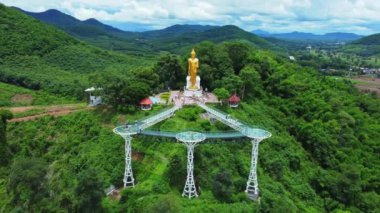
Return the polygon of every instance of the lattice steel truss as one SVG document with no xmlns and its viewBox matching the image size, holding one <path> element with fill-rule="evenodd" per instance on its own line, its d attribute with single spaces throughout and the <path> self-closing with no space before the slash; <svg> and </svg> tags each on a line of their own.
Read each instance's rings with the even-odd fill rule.
<svg viewBox="0 0 380 213">
<path fill-rule="evenodd" d="M 194 164 L 193 160 L 194 158 L 194 152 L 195 144 L 186 144 L 187 148 L 187 176 L 185 186 L 182 195 L 184 197 L 192 198 L 194 197 L 198 197 L 195 184 L 193 172 Z"/>
<path fill-rule="evenodd" d="M 246 191 L 248 195 L 251 199 L 256 200 L 259 196 L 259 192 L 257 176 L 257 168 L 258 152 L 259 144 L 261 140 L 262 139 L 254 139 L 250 142 L 252 142 L 252 150 L 251 165 L 249 177 L 247 182 Z"/>
<path fill-rule="evenodd" d="M 194 197 L 198 197 L 195 184 L 193 171 L 194 167 L 194 149 L 196 145 L 206 139 L 206 137 L 204 134 L 196 132 L 181 132 L 183 133 L 178 133 L 176 136 L 177 140 L 178 140 L 184 143 L 187 147 L 187 176 L 185 186 L 182 195 L 184 197 L 192 198 Z"/>
<path fill-rule="evenodd" d="M 131 136 L 124 136 L 125 142 L 125 169 L 123 181 L 124 183 L 124 188 L 129 187 L 135 187 L 133 174 L 132 167 L 132 152 L 131 148 L 132 138 Z"/>
</svg>

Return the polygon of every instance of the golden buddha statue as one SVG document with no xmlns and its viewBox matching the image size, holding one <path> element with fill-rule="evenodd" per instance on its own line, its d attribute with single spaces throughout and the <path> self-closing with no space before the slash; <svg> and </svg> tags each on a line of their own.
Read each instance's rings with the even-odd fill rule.
<svg viewBox="0 0 380 213">
<path fill-rule="evenodd" d="M 188 76 L 190 76 L 190 80 L 191 84 L 189 89 L 199 89 L 196 85 L 197 74 L 197 70 L 199 66 L 199 61 L 197 57 L 196 59 L 196 54 L 194 50 L 195 49 L 192 49 L 191 54 L 191 58 L 188 59 Z"/>
</svg>

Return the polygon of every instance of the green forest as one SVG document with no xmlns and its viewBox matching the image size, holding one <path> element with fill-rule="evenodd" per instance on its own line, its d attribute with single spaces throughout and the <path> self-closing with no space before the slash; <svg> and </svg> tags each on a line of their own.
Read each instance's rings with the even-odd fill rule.
<svg viewBox="0 0 380 213">
<path fill-rule="evenodd" d="M 380 212 L 380 99 L 374 95 L 360 93 L 350 81 L 326 77 L 313 67 L 291 61 L 266 46 L 260 41 L 224 37 L 223 41 L 208 41 L 207 37 L 190 44 L 185 37 L 182 46 L 175 43 L 168 45 L 165 53 L 157 53 L 153 56 L 138 56 L 102 49 L 73 37 L 61 30 L 31 18 L 17 10 L 0 5 L 0 80 L 9 84 L 0 84 L 0 106 L 19 106 L 10 100 L 16 93 L 30 94 L 35 101 L 18 105 L 47 105 L 85 101 L 84 89 L 91 86 L 102 87 L 102 94 L 107 104 L 92 110 L 85 110 L 58 117 L 47 116 L 24 122 L 9 122 L 13 115 L 8 111 L 0 108 L 0 212 L 338 212 Z M 181 197 L 186 175 L 186 146 L 166 138 L 139 136 L 132 138 L 132 161 L 136 184 L 135 188 L 122 189 L 124 166 L 124 140 L 111 131 L 115 126 L 153 114 L 169 106 L 154 106 L 153 111 L 140 111 L 137 106 L 142 98 L 166 89 L 184 88 L 187 60 L 190 51 L 169 53 L 172 47 L 194 48 L 200 61 L 199 74 L 202 78 L 202 86 L 225 100 L 235 91 L 242 99 L 238 108 L 232 109 L 226 103 L 213 106 L 238 119 L 271 132 L 272 137 L 262 142 L 259 149 L 258 178 L 260 190 L 260 202 L 250 200 L 244 192 L 249 173 L 251 156 L 251 142 L 247 139 L 205 141 L 195 148 L 194 173 L 200 196 L 192 200 Z M 220 122 L 211 123 L 198 115 L 203 113 L 202 109 L 194 106 L 186 106 L 169 119 L 155 125 L 152 129 L 171 131 L 193 130 L 202 131 L 229 130 Z M 111 185 L 121 189 L 120 200 L 106 196 L 104 190 Z"/>
</svg>

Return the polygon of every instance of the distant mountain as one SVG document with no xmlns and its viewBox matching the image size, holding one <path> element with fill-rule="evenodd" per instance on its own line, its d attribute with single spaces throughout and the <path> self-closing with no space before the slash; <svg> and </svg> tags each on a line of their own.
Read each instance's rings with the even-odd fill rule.
<svg viewBox="0 0 380 213">
<path fill-rule="evenodd" d="M 174 25 L 164 29 L 141 32 L 127 32 L 102 23 L 95 19 L 90 19 L 81 21 L 71 16 L 56 10 L 48 10 L 44 12 L 38 13 L 27 12 L 17 8 L 20 11 L 41 21 L 55 26 L 80 39 L 97 46 L 108 49 L 131 54 L 154 54 L 160 51 L 169 51 L 175 53 L 181 52 L 180 48 L 187 48 L 192 45 L 200 42 L 206 40 L 212 41 L 217 43 L 232 40 L 244 40 L 260 48 L 266 48 L 273 49 L 275 46 L 266 40 L 251 33 L 245 31 L 233 25 L 221 26 L 199 25 Z"/>
<path fill-rule="evenodd" d="M 339 32 L 329 33 L 321 35 L 313 34 L 314 33 L 297 32 L 297 31 L 289 33 L 284 33 L 272 34 L 268 32 L 260 30 L 255 30 L 251 32 L 262 37 L 274 38 L 288 40 L 319 41 L 341 42 L 347 42 L 355 40 L 360 38 L 363 36 L 351 33 L 343 33 Z"/>
<path fill-rule="evenodd" d="M 153 39 L 150 42 L 157 48 L 161 50 L 169 51 L 174 52 L 181 52 L 181 49 L 187 49 L 191 46 L 195 44 L 206 40 L 218 43 L 226 41 L 233 41 L 238 40 L 247 42 L 259 48 L 270 49 L 276 49 L 277 47 L 271 43 L 264 39 L 249 32 L 245 31 L 238 27 L 233 25 L 225 25 L 227 26 L 216 27 L 212 27 L 211 29 L 198 32 L 187 33 L 183 33 L 179 35 L 173 36 L 169 34 L 166 36 L 162 36 L 161 38 Z"/>
<path fill-rule="evenodd" d="M 375 34 L 364 37 L 353 42 L 352 42 L 353 44 L 366 45 L 380 45 L 380 33 L 376 34 Z"/>
<path fill-rule="evenodd" d="M 71 16 L 54 9 L 52 9 L 42 12 L 37 13 L 25 11 L 19 8 L 15 8 L 26 14 L 46 23 L 48 23 L 58 27 L 71 34 L 82 36 L 89 36 L 106 35 L 111 32 L 124 33 L 128 33 L 108 25 L 106 25 L 93 18 L 83 21 L 81 21 Z"/>
<path fill-rule="evenodd" d="M 254 30 L 251 32 L 259 36 L 263 36 L 270 35 L 270 33 L 266 31 L 258 29 L 256 30 Z"/>
<path fill-rule="evenodd" d="M 194 33 L 202 32 L 213 29 L 217 28 L 220 26 L 200 25 L 181 25 L 177 24 L 163 29 L 141 32 L 140 35 L 141 36 L 145 38 L 160 38 L 170 36 L 178 36 L 183 34 Z"/>
</svg>

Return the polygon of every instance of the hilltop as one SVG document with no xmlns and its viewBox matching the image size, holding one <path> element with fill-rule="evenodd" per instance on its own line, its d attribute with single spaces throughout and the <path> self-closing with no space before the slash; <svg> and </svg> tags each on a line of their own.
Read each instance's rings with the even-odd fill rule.
<svg viewBox="0 0 380 213">
<path fill-rule="evenodd" d="M 97 20 L 92 18 L 87 20 L 81 21 L 71 16 L 61 12 L 55 9 L 51 9 L 44 12 L 40 12 L 38 13 L 25 11 L 19 8 L 15 8 L 26 14 L 46 23 L 48 23 L 63 29 L 71 33 L 71 34 L 75 34 L 79 36 L 105 35 L 109 32 L 124 33 L 128 33 L 108 25 L 103 24 Z"/>
<path fill-rule="evenodd" d="M 375 34 L 364 37 L 353 42 L 352 43 L 352 44 L 365 45 L 380 45 L 380 32 L 379 34 Z"/>
</svg>

